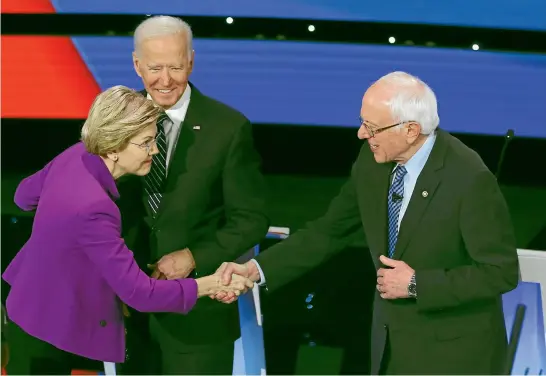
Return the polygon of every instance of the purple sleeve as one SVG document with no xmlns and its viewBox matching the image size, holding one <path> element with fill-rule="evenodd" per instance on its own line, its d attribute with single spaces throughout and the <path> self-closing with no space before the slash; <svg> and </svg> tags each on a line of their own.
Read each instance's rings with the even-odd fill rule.
<svg viewBox="0 0 546 376">
<path fill-rule="evenodd" d="M 186 314 L 193 308 L 197 299 L 197 282 L 193 279 L 165 280 L 158 280 L 151 278 L 139 268 L 133 256 L 133 252 L 128 249 L 120 235 L 120 217 L 118 209 L 112 201 L 105 201 L 94 206 L 89 213 L 81 213 L 79 244 L 80 248 L 98 268 L 107 282 L 122 301 L 137 310 L 144 312 L 170 312 Z"/>
<path fill-rule="evenodd" d="M 30 211 L 35 210 L 38 204 L 41 194 L 44 181 L 51 166 L 52 162 L 50 162 L 41 170 L 21 181 L 16 190 L 14 200 L 15 204 L 24 211 Z"/>
</svg>

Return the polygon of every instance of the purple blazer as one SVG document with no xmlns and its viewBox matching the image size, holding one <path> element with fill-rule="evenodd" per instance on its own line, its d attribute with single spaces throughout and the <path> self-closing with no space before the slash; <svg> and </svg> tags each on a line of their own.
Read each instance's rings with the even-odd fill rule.
<svg viewBox="0 0 546 376">
<path fill-rule="evenodd" d="M 170 312 L 187 314 L 197 301 L 197 285 L 195 279 L 169 280 L 156 280 L 149 277 L 139 268 L 121 236 L 121 219 L 119 210 L 113 200 L 119 196 L 114 180 L 101 158 L 86 151 L 81 142 L 64 151 L 41 170 L 21 182 L 15 194 L 15 203 L 23 210 L 36 210 L 31 237 L 19 252 L 3 274 L 3 279 L 12 286 L 6 302 L 7 317 L 31 335 L 65 351 L 95 360 L 122 363 L 125 356 L 125 332 L 120 300 L 139 311 L 148 312 Z"/>
</svg>

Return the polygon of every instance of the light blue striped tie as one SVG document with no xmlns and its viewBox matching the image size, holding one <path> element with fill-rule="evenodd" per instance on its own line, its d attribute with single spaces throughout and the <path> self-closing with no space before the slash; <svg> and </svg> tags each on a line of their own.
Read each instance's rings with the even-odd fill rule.
<svg viewBox="0 0 546 376">
<path fill-rule="evenodd" d="M 388 199 L 388 225 L 389 229 L 388 236 L 388 257 L 392 258 L 394 254 L 398 235 L 398 222 L 404 191 L 403 179 L 407 172 L 404 166 L 399 165 L 395 168 L 394 175 L 395 175 L 389 190 Z"/>
</svg>

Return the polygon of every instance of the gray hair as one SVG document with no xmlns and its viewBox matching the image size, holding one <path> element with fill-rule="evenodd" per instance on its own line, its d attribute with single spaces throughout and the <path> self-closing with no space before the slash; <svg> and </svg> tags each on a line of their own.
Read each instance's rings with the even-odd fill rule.
<svg viewBox="0 0 546 376">
<path fill-rule="evenodd" d="M 155 124 L 162 110 L 156 106 L 142 94 L 124 86 L 119 85 L 110 88 L 101 93 L 95 98 L 81 132 L 81 138 L 88 152 L 103 156 L 111 152 L 125 149 L 130 140 L 149 126 Z"/>
<path fill-rule="evenodd" d="M 193 51 L 193 34 L 190 26 L 180 18 L 168 16 L 154 16 L 148 18 L 139 24 L 135 30 L 134 35 L 134 50 L 137 55 L 139 48 L 143 41 L 153 38 L 158 37 L 177 34 L 181 34 L 185 35 L 187 39 L 188 57 L 190 57 Z"/>
<path fill-rule="evenodd" d="M 395 120 L 400 122 L 407 121 L 415 121 L 421 125 L 421 133 L 426 135 L 432 133 L 438 126 L 440 121 L 437 109 L 437 100 L 435 94 L 429 86 L 417 77 L 404 72 L 397 71 L 388 74 L 380 78 L 376 83 L 384 83 L 395 88 L 395 94 L 387 103 Z"/>
</svg>

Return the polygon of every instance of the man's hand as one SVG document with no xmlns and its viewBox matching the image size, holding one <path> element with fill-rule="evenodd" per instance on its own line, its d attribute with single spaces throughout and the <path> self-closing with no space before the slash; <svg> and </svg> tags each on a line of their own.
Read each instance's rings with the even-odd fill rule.
<svg viewBox="0 0 546 376">
<path fill-rule="evenodd" d="M 161 273 L 157 267 L 157 263 L 153 264 L 148 264 L 147 267 L 151 270 L 152 270 L 151 278 L 162 280 L 164 280 L 166 279 L 165 275 Z"/>
<path fill-rule="evenodd" d="M 217 270 L 215 274 L 220 275 L 222 284 L 227 286 L 231 283 L 232 275 L 235 274 L 248 278 L 253 282 L 257 282 L 260 278 L 259 272 L 254 262 L 250 261 L 244 264 L 240 264 L 229 262 L 224 262 Z M 232 292 L 221 292 L 210 296 L 210 297 L 224 303 L 231 303 L 237 300 L 237 296 Z"/>
<path fill-rule="evenodd" d="M 380 293 L 381 298 L 386 299 L 408 298 L 408 286 L 415 271 L 405 263 L 405 262 L 388 258 L 384 256 L 380 256 L 380 261 L 389 268 L 380 268 L 377 273 L 377 289 Z"/>
<path fill-rule="evenodd" d="M 195 261 L 190 250 L 186 247 L 185 249 L 173 252 L 162 257 L 157 263 L 152 277 L 159 279 L 166 279 L 170 280 L 175 279 L 185 278 L 195 269 Z"/>
</svg>

